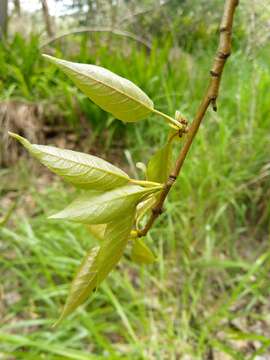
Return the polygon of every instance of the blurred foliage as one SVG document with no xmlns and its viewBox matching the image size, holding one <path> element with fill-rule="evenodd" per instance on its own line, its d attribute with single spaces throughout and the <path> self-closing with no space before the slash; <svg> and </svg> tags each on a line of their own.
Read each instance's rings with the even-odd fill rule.
<svg viewBox="0 0 270 360">
<path fill-rule="evenodd" d="M 223 0 L 210 1 L 206 0 L 195 0 L 191 2 L 187 0 L 165 0 L 161 1 L 153 0 L 104 0 L 74 0 L 67 4 L 63 3 L 63 14 L 66 5 L 66 13 L 72 16 L 64 15 L 59 23 L 59 28 L 71 28 L 64 25 L 72 19 L 73 27 L 80 26 L 109 26 L 112 28 L 128 30 L 146 39 L 158 38 L 161 45 L 170 38 L 173 42 L 174 46 L 179 46 L 186 51 L 192 52 L 211 47 L 216 40 L 216 36 L 224 3 Z M 250 40 L 246 35 L 253 32 L 252 36 L 255 36 L 261 45 L 265 44 L 269 38 L 269 31 L 270 3 L 266 0 L 262 0 L 250 3 L 249 0 L 242 0 L 238 10 L 239 15 L 234 28 L 235 40 L 238 43 L 246 43 Z"/>
</svg>

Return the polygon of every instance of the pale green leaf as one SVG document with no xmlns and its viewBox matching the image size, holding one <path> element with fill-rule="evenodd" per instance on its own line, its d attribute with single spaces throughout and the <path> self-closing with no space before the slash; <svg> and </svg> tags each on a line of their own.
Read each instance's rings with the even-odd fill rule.
<svg viewBox="0 0 270 360">
<path fill-rule="evenodd" d="M 44 165 L 48 167 L 53 172 L 63 177 L 63 179 L 77 187 L 88 189 L 108 190 L 128 183 L 130 179 L 126 173 L 120 169 L 106 161 L 97 157 L 83 153 L 70 150 L 62 149 L 56 147 L 32 144 L 26 139 L 14 133 L 8 133 L 13 137 L 19 141 L 28 151 Z"/>
<path fill-rule="evenodd" d="M 142 162 L 137 162 L 136 164 L 136 168 L 137 168 L 142 171 L 143 175 L 146 175 L 146 165 Z"/>
<path fill-rule="evenodd" d="M 131 254 L 131 259 L 135 262 L 139 264 L 150 264 L 154 262 L 155 261 L 155 257 L 154 255 L 147 245 L 146 245 L 142 239 L 136 239 L 133 244 Z"/>
<path fill-rule="evenodd" d="M 148 165 L 147 166 L 147 180 L 161 183 L 165 183 L 170 173 L 170 172 L 172 165 L 172 149 L 171 142 L 169 142 L 155 153 L 149 161 Z"/>
<path fill-rule="evenodd" d="M 155 194 L 145 200 L 141 202 L 137 205 L 136 212 L 136 223 L 138 227 L 139 223 L 147 213 L 148 212 L 149 212 L 152 207 L 153 207 L 157 200 L 157 195 L 156 197 Z"/>
<path fill-rule="evenodd" d="M 134 210 L 133 212 L 129 212 L 123 217 L 114 222 L 107 224 L 104 238 L 101 247 L 96 247 L 90 250 L 90 251 L 85 257 L 72 283 L 69 294 L 60 318 L 56 324 L 60 322 L 86 300 L 93 291 L 104 279 L 119 261 L 126 247 L 134 218 Z"/>
<path fill-rule="evenodd" d="M 161 190 L 161 186 L 157 186 L 150 188 L 145 188 L 135 185 L 127 185 L 103 193 L 91 192 L 87 192 L 76 199 L 68 206 L 63 210 L 49 218 L 54 219 L 63 219 L 86 224 L 102 224 L 107 223 L 115 219 L 126 215 L 126 213 L 135 208 L 139 201 L 141 201 L 146 197 Z"/>
<path fill-rule="evenodd" d="M 107 69 L 94 65 L 75 63 L 60 59 L 44 54 L 47 59 L 56 65 L 68 75 L 74 82 L 79 89 L 86 94 L 89 98 L 103 109 L 112 114 L 117 118 L 126 122 L 132 122 L 144 119 L 146 117 L 154 110 L 152 101 L 140 88 L 130 81 L 113 73 Z"/>
<path fill-rule="evenodd" d="M 97 286 L 97 278 L 98 268 L 97 257 L 101 247 L 94 247 L 87 253 L 82 262 L 72 282 L 68 296 L 63 310 L 59 319 L 55 325 L 59 323 L 64 318 L 75 310 L 79 305 L 83 303 Z"/>
<path fill-rule="evenodd" d="M 99 285 L 119 261 L 122 256 L 127 244 L 132 226 L 134 219 L 134 210 L 130 210 L 132 211 L 127 212 L 123 217 L 118 219 L 114 222 L 108 224 L 106 228 L 104 239 L 98 257 L 98 268 L 97 281 L 98 285 Z"/>
<path fill-rule="evenodd" d="M 99 241 L 103 241 L 104 239 L 106 229 L 107 225 L 108 224 L 94 224 L 92 225 L 87 225 L 87 228 L 91 235 L 92 235 Z"/>
</svg>

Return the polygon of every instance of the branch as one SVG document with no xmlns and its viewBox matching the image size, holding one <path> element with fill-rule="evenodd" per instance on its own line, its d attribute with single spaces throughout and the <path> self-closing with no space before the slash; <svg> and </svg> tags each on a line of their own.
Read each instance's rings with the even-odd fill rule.
<svg viewBox="0 0 270 360">
<path fill-rule="evenodd" d="M 48 39 L 48 40 L 41 44 L 40 48 L 42 48 L 64 37 L 71 35 L 83 33 L 88 32 L 102 32 L 106 33 L 106 32 L 121 36 L 130 38 L 142 44 L 149 50 L 151 50 L 151 43 L 144 39 L 130 32 L 121 30 L 113 29 L 110 27 L 87 27 L 85 28 L 81 28 L 77 29 L 57 35 Z"/>
<path fill-rule="evenodd" d="M 152 210 L 152 213 L 147 223 L 143 229 L 138 231 L 138 236 L 140 237 L 145 236 L 152 226 L 156 219 L 162 212 L 163 204 L 170 190 L 178 176 L 184 163 L 185 159 L 208 108 L 211 104 L 214 111 L 217 111 L 217 107 L 216 102 L 219 92 L 220 83 L 225 63 L 231 52 L 231 42 L 233 19 L 235 11 L 239 1 L 237 0 L 225 0 L 224 10 L 220 28 L 220 36 L 218 48 L 211 71 L 210 70 L 211 79 L 203 99 L 200 105 L 187 135 L 186 141 L 181 149 L 174 168 L 172 172 L 164 186 L 163 190 L 156 204 Z"/>
</svg>

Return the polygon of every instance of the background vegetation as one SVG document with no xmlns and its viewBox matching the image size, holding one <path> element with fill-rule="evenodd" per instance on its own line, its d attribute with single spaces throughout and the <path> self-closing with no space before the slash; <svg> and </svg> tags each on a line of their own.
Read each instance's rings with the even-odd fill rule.
<svg viewBox="0 0 270 360">
<path fill-rule="evenodd" d="M 270 225 L 270 161 L 270 111 L 269 32 L 270 8 L 267 1 L 250 2 L 242 0 L 237 11 L 232 56 L 226 65 L 218 106 L 218 113 L 209 112 L 192 147 L 180 178 L 170 195 L 165 212 L 146 239 L 157 256 L 157 262 L 149 266 L 140 267 L 130 261 L 128 254 L 88 303 L 67 319 L 59 328 L 52 330 L 50 326 L 58 316 L 68 290 L 68 285 L 84 252 L 96 242 L 83 226 L 46 220 L 47 216 L 59 209 L 73 197 L 71 189 L 28 158 L 22 149 L 8 139 L 7 130 L 17 131 L 31 140 L 97 154 L 119 165 L 133 176 L 140 178 L 141 172 L 135 167 L 138 161 L 146 162 L 154 151 L 166 141 L 166 125 L 156 116 L 137 124 L 125 125 L 109 116 L 81 94 L 62 73 L 41 58 L 40 53 L 45 52 L 70 60 L 101 65 L 135 82 L 153 99 L 157 107 L 173 116 L 177 108 L 191 121 L 204 91 L 211 62 L 217 45 L 218 27 L 223 1 L 116 1 L 57 1 L 50 9 L 50 14 L 40 10 L 30 15 L 23 8 L 9 2 L 9 30 L 0 43 L 0 216 L 0 277 L 0 358 L 7 359 L 200 359 L 270 359 L 269 279 L 270 261 L 269 235 Z M 83 27 L 91 32 L 70 35 L 49 43 L 51 37 Z M 54 16 L 60 4 L 61 13 Z"/>
</svg>

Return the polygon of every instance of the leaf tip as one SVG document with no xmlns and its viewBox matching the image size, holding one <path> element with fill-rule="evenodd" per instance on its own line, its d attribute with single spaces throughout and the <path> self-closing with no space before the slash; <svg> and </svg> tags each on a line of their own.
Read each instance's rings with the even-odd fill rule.
<svg viewBox="0 0 270 360">
<path fill-rule="evenodd" d="M 59 65 L 58 66 L 64 61 L 60 59 L 50 55 L 46 54 L 42 54 L 42 58 L 43 57 L 47 60 L 55 65 Z"/>
<path fill-rule="evenodd" d="M 46 59 L 50 60 L 48 61 L 53 61 L 55 58 L 53 56 L 43 53 L 42 56 L 43 57 Z"/>
<path fill-rule="evenodd" d="M 16 139 L 18 139 L 20 136 L 17 134 L 10 131 L 8 131 L 8 135 Z"/>
<path fill-rule="evenodd" d="M 23 137 L 15 133 L 8 131 L 9 136 L 10 136 L 18 141 L 24 146 L 27 148 L 29 148 L 30 144 L 31 145 L 29 141 Z"/>
</svg>

